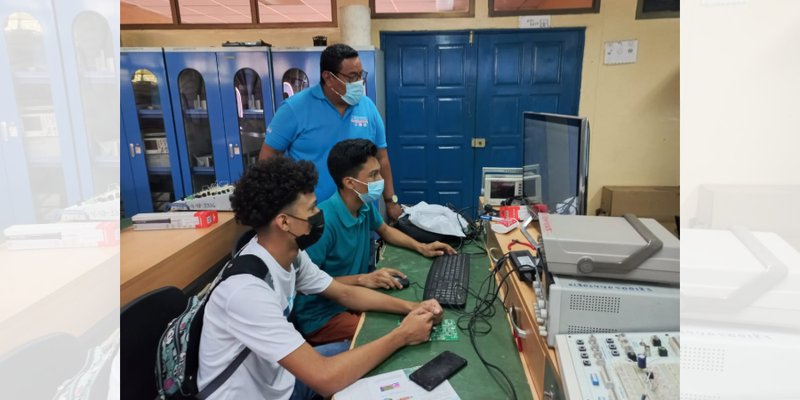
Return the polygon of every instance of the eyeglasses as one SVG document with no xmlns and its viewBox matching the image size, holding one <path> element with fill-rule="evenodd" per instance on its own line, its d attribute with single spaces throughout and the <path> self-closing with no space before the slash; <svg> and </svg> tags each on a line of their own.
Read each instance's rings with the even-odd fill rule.
<svg viewBox="0 0 800 400">
<path fill-rule="evenodd" d="M 362 80 L 366 81 L 368 75 L 368 71 L 363 71 L 360 73 L 354 73 L 347 75 L 341 74 L 343 73 L 338 72 L 334 73 L 342 76 L 345 78 L 345 82 L 349 83 L 353 83 Z"/>
</svg>

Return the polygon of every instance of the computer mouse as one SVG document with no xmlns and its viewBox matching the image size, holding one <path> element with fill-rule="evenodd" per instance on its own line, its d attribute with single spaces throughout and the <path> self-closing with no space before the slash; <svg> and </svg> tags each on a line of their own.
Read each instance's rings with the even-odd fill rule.
<svg viewBox="0 0 800 400">
<path fill-rule="evenodd" d="M 398 281 L 401 285 L 403 290 L 404 289 L 408 287 L 409 287 L 410 283 L 408 279 L 407 278 L 403 278 L 398 276 L 394 276 L 394 279 Z"/>
</svg>

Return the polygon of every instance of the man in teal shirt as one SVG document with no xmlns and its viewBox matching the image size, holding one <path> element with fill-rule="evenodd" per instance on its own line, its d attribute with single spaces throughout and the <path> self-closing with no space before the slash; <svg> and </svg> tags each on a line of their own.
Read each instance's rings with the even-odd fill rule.
<svg viewBox="0 0 800 400">
<path fill-rule="evenodd" d="M 371 288 L 398 289 L 403 288 L 394 277 L 407 277 L 402 272 L 391 268 L 382 268 L 367 274 L 371 247 L 370 232 L 375 231 L 389 244 L 414 250 L 427 257 L 456 253 L 448 244 L 437 242 L 422 244 L 396 229 L 385 224 L 374 202 L 382 196 L 383 182 L 377 157 L 377 147 L 371 141 L 364 139 L 350 139 L 337 143 L 331 150 L 327 160 L 328 169 L 339 190 L 317 206 L 325 214 L 325 226 L 323 234 L 319 241 L 306 250 L 313 262 L 339 282 Z M 319 296 L 297 296 L 294 309 L 296 325 L 310 343 L 319 344 L 351 339 L 358 324 L 359 314 Z"/>
</svg>

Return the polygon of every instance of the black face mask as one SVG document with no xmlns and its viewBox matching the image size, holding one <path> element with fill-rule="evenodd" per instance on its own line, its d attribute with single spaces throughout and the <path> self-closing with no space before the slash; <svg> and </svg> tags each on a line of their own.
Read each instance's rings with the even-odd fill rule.
<svg viewBox="0 0 800 400">
<path fill-rule="evenodd" d="M 310 225 L 310 233 L 298 236 L 290 231 L 288 232 L 294 236 L 295 236 L 295 240 L 300 250 L 304 250 L 318 241 L 321 237 L 324 231 L 324 216 L 322 210 L 307 219 L 300 218 L 289 214 L 285 214 L 291 217 L 306 222 Z"/>
</svg>

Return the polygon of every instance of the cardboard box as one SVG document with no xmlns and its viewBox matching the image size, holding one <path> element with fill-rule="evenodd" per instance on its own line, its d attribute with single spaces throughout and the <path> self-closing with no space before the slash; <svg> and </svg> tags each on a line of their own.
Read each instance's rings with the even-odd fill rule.
<svg viewBox="0 0 800 400">
<path fill-rule="evenodd" d="M 675 216 L 680 214 L 680 188 L 676 186 L 604 186 L 602 190 L 601 208 L 597 210 L 597 215 L 620 216 L 630 212 L 638 217 L 654 218 L 663 224 L 666 223 L 675 224 Z"/>
</svg>

